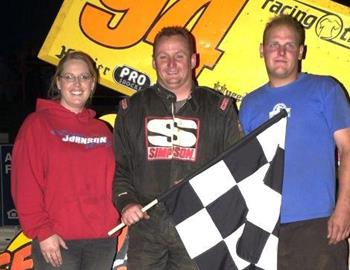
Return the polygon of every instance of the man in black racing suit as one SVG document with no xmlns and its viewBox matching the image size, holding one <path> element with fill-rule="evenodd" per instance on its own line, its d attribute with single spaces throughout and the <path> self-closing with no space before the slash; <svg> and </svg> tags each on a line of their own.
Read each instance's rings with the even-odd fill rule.
<svg viewBox="0 0 350 270">
<path fill-rule="evenodd" d="M 235 107 L 232 100 L 208 88 L 195 86 L 192 75 L 193 70 L 196 65 L 196 55 L 194 51 L 193 38 L 187 30 L 179 27 L 166 27 L 161 30 L 155 38 L 153 50 L 153 66 L 157 73 L 157 82 L 154 86 L 136 93 L 131 97 L 121 101 L 116 121 L 114 133 L 116 162 L 116 172 L 113 187 L 113 200 L 118 208 L 122 215 L 122 220 L 129 228 L 128 270 L 166 270 L 179 269 L 184 270 L 197 269 L 196 265 L 191 261 L 170 219 L 161 203 L 144 213 L 141 211 L 142 207 L 167 190 L 173 185 L 208 162 L 222 152 L 229 146 L 239 139 L 240 135 Z"/>
</svg>

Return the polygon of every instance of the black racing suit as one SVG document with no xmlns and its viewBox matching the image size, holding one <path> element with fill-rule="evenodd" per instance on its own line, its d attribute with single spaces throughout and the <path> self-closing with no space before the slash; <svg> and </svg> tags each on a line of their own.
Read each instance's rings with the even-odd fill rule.
<svg viewBox="0 0 350 270">
<path fill-rule="evenodd" d="M 147 89 L 136 93 L 132 97 L 122 100 L 120 104 L 115 126 L 114 135 L 116 163 L 116 172 L 113 187 L 113 201 L 121 212 L 125 206 L 131 203 L 145 205 L 167 190 L 175 183 L 210 161 L 229 146 L 239 139 L 240 135 L 235 107 L 231 99 L 220 94 L 208 88 L 194 86 L 190 97 L 182 107 L 175 113 L 176 95 L 157 84 Z M 148 220 L 142 220 L 129 228 L 128 270 L 137 269 L 196 269 L 189 260 L 171 222 L 162 205 L 158 204 L 147 212 L 152 217 Z M 175 254 L 180 250 L 182 254 Z"/>
</svg>

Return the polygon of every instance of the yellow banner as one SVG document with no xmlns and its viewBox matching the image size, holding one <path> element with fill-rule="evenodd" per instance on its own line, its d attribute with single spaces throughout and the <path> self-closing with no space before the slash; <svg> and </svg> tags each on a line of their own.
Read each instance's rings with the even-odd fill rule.
<svg viewBox="0 0 350 270">
<path fill-rule="evenodd" d="M 81 1 L 65 0 L 49 33 L 39 53 L 39 59 L 55 64 L 68 50 L 82 50 L 88 53 L 96 60 L 101 76 L 101 84 L 127 95 L 131 95 L 136 91 L 155 83 L 156 77 L 151 65 L 152 45 L 155 34 L 163 27 L 169 25 L 185 25 L 195 36 L 201 65 L 195 70 L 198 82 L 235 97 L 239 100 L 246 94 L 267 81 L 263 60 L 259 56 L 258 50 L 265 24 L 273 16 L 282 12 L 296 17 L 306 28 L 307 54 L 302 66 L 305 72 L 331 75 L 340 81 L 350 92 L 350 78 L 348 74 L 350 61 L 350 8 L 327 0 L 285 0 L 281 1 L 269 0 L 171 0 L 150 0 L 146 1 L 132 0 L 97 0 Z"/>
</svg>

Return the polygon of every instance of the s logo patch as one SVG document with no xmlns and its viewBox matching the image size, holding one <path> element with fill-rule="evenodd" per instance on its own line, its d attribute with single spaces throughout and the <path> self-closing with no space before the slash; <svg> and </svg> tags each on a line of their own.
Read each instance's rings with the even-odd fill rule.
<svg viewBox="0 0 350 270">
<path fill-rule="evenodd" d="M 147 156 L 148 160 L 164 160 L 177 159 L 191 161 L 195 161 L 196 159 L 199 136 L 200 123 L 198 118 L 172 118 L 168 117 L 162 118 L 156 118 L 150 117 L 145 119 L 146 123 L 146 138 Z"/>
</svg>

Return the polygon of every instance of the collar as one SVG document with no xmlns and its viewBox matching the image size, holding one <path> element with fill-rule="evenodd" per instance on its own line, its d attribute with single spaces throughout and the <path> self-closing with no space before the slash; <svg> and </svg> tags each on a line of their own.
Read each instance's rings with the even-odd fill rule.
<svg viewBox="0 0 350 270">
<path fill-rule="evenodd" d="M 155 85 L 155 89 L 156 93 L 160 96 L 165 103 L 175 103 L 176 101 L 176 96 L 174 93 L 167 89 L 162 86 L 157 82 Z M 188 103 L 191 107 L 193 111 L 197 111 L 199 109 L 198 96 L 197 98 L 198 91 L 202 91 L 193 83 L 192 87 L 191 94 L 188 98 L 186 104 L 184 105 L 185 107 Z"/>
</svg>

